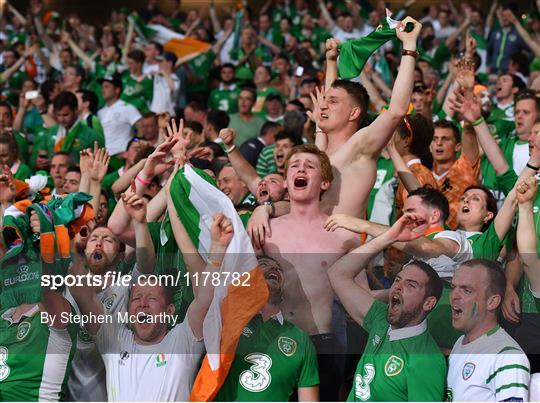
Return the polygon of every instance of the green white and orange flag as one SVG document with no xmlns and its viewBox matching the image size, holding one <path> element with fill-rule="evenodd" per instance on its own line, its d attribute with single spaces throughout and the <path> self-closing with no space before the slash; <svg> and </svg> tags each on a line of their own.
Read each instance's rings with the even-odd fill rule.
<svg viewBox="0 0 540 403">
<path fill-rule="evenodd" d="M 136 14 L 131 14 L 128 18 L 134 25 L 134 29 L 141 38 L 146 41 L 154 41 L 159 43 L 164 46 L 164 50 L 175 54 L 180 61 L 186 62 L 209 50 L 212 44 L 187 37 L 164 26 L 159 24 L 147 24 Z"/>
<path fill-rule="evenodd" d="M 214 214 L 222 213 L 230 219 L 234 228 L 234 235 L 230 243 L 220 269 L 222 273 L 230 273 L 225 283 L 221 282 L 215 289 L 214 298 L 203 324 L 204 341 L 207 353 L 194 384 L 190 398 L 193 401 L 212 401 L 224 381 L 232 363 L 241 332 L 255 314 L 259 312 L 267 302 L 268 290 L 262 272 L 258 267 L 257 259 L 248 236 L 230 199 L 213 185 L 210 177 L 203 172 L 187 165 L 178 171 L 171 185 L 170 194 L 180 219 L 190 237 L 203 259 L 208 260 L 211 243 L 210 231 Z M 247 279 L 246 284 L 230 281 L 239 276 L 242 280 Z M 226 279 L 223 274 L 220 279 Z"/>
</svg>

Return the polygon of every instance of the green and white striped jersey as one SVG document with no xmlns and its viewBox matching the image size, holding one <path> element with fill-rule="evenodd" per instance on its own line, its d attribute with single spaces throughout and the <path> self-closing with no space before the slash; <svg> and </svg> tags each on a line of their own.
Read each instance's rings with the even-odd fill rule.
<svg viewBox="0 0 540 403">
<path fill-rule="evenodd" d="M 66 386 L 73 356 L 76 348 L 77 325 L 69 325 L 67 329 L 55 329 L 42 322 L 38 305 L 34 305 L 17 321 L 12 320 L 12 316 L 16 308 L 11 308 L 3 311 L 0 320 L 0 401 L 57 401 L 65 399 Z"/>
<path fill-rule="evenodd" d="M 463 344 L 464 336 L 460 337 L 454 346 L 449 358 L 447 401 L 528 401 L 530 373 L 530 368 L 528 358 L 514 339 L 504 330 L 497 325 L 495 328 L 470 343 Z"/>
</svg>

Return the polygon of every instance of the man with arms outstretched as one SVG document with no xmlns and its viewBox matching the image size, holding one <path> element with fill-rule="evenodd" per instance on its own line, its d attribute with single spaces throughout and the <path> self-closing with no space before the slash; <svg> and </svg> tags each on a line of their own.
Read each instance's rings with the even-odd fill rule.
<svg viewBox="0 0 540 403">
<path fill-rule="evenodd" d="M 446 372 L 445 360 L 427 329 L 427 315 L 435 306 L 442 292 L 442 282 L 433 268 L 422 261 L 412 261 L 401 269 L 390 289 L 388 305 L 374 299 L 370 292 L 355 282 L 357 276 L 376 255 L 386 248 L 399 241 L 409 241 L 422 235 L 421 220 L 414 214 L 406 213 L 389 229 L 381 235 L 339 259 L 329 270 L 329 276 L 332 286 L 351 317 L 369 332 L 368 343 L 358 364 L 348 401 L 441 401 L 443 396 Z"/>
</svg>

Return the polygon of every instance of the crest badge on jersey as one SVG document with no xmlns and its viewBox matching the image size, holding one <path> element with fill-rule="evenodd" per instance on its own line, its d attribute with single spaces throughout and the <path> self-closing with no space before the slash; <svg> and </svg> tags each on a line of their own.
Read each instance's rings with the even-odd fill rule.
<svg viewBox="0 0 540 403">
<path fill-rule="evenodd" d="M 165 360 L 165 355 L 162 353 L 156 355 L 156 367 L 160 367 L 166 365 L 167 363 L 166 358 Z"/>
<path fill-rule="evenodd" d="M 465 364 L 462 371 L 462 376 L 464 380 L 468 380 L 472 375 L 474 372 L 475 368 L 475 364 L 469 362 Z"/>
<path fill-rule="evenodd" d="M 31 323 L 27 321 L 22 321 L 18 326 L 16 336 L 17 340 L 21 341 L 25 339 L 29 332 L 31 327 Z"/>
<path fill-rule="evenodd" d="M 116 298 L 116 294 L 112 294 L 112 295 L 105 299 L 103 302 L 104 305 L 108 312 L 109 311 L 110 311 L 113 305 Z"/>
<path fill-rule="evenodd" d="M 278 342 L 278 347 L 282 353 L 288 357 L 292 356 L 296 351 L 297 345 L 296 341 L 288 337 L 279 337 Z"/>
<path fill-rule="evenodd" d="M 404 362 L 400 357 L 393 355 L 391 355 L 387 361 L 385 365 L 385 374 L 390 377 L 398 375 L 402 370 L 404 366 Z"/>
</svg>

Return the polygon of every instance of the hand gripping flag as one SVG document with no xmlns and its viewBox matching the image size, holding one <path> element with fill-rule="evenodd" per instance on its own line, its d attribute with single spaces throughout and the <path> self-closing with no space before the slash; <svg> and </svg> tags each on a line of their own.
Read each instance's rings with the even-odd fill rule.
<svg viewBox="0 0 540 403">
<path fill-rule="evenodd" d="M 183 225 L 203 259 L 207 260 L 211 244 L 210 231 L 214 214 L 222 213 L 231 220 L 234 228 L 234 235 L 229 245 L 221 267 L 221 272 L 239 273 L 243 279 L 248 279 L 249 286 L 234 285 L 229 275 L 225 284 L 221 283 L 215 289 L 214 298 L 203 324 L 203 334 L 207 353 L 194 384 L 190 398 L 193 401 L 209 401 L 213 399 L 224 381 L 234 358 L 236 347 L 242 331 L 255 314 L 259 312 L 267 302 L 268 290 L 249 238 L 235 209 L 228 197 L 211 184 L 211 179 L 203 172 L 186 165 L 182 170 L 178 171 L 171 185 L 170 194 Z"/>
<path fill-rule="evenodd" d="M 339 77 L 343 79 L 352 79 L 359 75 L 370 56 L 385 43 L 389 40 L 396 38 L 396 28 L 399 22 L 390 18 L 391 14 L 390 10 L 386 9 L 387 16 L 376 29 L 366 36 L 358 39 L 349 40 L 338 45 L 339 50 L 338 69 Z M 412 24 L 408 23 L 406 27 L 406 31 L 410 31 L 414 28 Z"/>
</svg>

